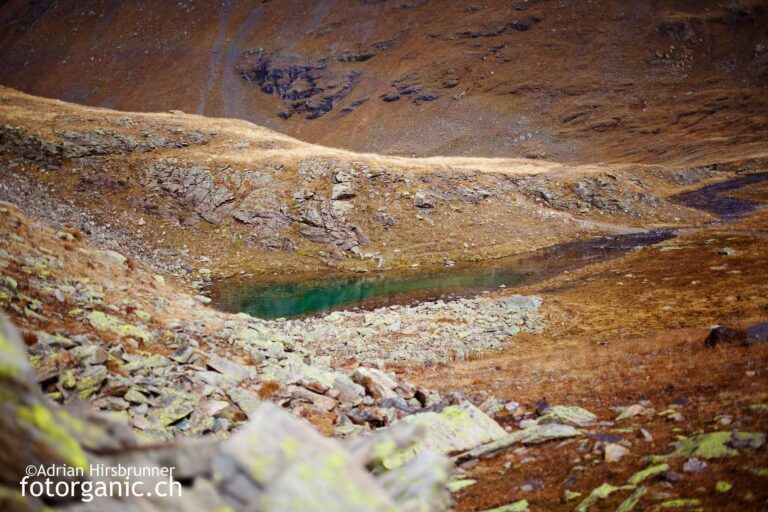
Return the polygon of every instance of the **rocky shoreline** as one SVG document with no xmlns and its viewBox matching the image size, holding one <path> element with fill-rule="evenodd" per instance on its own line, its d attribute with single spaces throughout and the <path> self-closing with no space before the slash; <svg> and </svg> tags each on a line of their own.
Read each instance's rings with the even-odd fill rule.
<svg viewBox="0 0 768 512">
<path fill-rule="evenodd" d="M 499 299 L 481 298 L 446 301 L 425 302 L 410 306 L 397 305 L 365 312 L 343 311 L 334 312 L 321 317 L 276 322 L 285 333 L 317 353 L 330 355 L 337 358 L 352 357 L 365 361 L 386 360 L 400 362 L 446 362 L 463 359 L 486 352 L 501 349 L 509 339 L 521 332 L 541 332 L 544 328 L 538 309 L 542 302 L 541 298 L 514 295 Z"/>
</svg>

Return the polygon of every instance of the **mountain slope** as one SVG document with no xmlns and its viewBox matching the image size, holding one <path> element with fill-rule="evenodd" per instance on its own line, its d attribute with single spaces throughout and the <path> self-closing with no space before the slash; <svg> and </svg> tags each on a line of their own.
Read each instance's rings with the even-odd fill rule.
<svg viewBox="0 0 768 512">
<path fill-rule="evenodd" d="M 489 0 L 478 4 L 455 1 L 326 0 L 308 3 L 297 0 L 252 3 L 233 0 L 147 4 L 139 2 L 75 2 L 71 0 L 10 0 L 0 5 L 4 29 L 0 38 L 0 83 L 40 95 L 124 110 L 160 111 L 174 108 L 206 115 L 243 118 L 311 142 L 363 151 L 407 155 L 531 156 L 570 162 L 673 162 L 690 164 L 730 159 L 765 145 L 768 117 L 768 47 L 766 2 L 758 0 L 726 2 L 596 0 L 587 2 Z"/>
<path fill-rule="evenodd" d="M 665 226 L 696 225 L 711 216 L 670 202 L 666 197 L 702 180 L 728 178 L 728 171 L 747 165 L 739 162 L 701 168 L 674 168 L 654 166 L 572 166 L 526 159 L 440 158 L 414 159 L 354 153 L 307 144 L 244 121 L 175 114 L 137 114 L 90 108 L 32 97 L 9 89 L 0 89 L 0 156 L 2 184 L 0 196 L 58 225 L 71 222 L 109 247 L 120 248 L 180 276 L 229 275 L 240 272 L 278 272 L 329 269 L 366 271 L 495 258 L 587 236 Z"/>
</svg>

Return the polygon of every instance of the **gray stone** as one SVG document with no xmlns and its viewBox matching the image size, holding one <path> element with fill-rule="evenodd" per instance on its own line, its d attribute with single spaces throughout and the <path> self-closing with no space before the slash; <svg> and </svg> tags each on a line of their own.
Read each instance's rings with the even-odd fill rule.
<svg viewBox="0 0 768 512">
<path fill-rule="evenodd" d="M 417 191 L 413 197 L 413 204 L 418 208 L 427 209 L 435 207 L 433 203 L 429 197 L 428 193 L 423 191 Z"/>
<path fill-rule="evenodd" d="M 398 396 L 394 390 L 398 384 L 393 378 L 383 371 L 371 368 L 360 367 L 354 373 L 352 377 L 353 381 L 363 386 L 370 395 L 375 399 L 380 399 L 397 398 Z"/>
<path fill-rule="evenodd" d="M 250 378 L 251 374 L 251 369 L 245 366 L 223 358 L 215 355 L 209 355 L 207 361 L 207 366 L 218 372 L 231 378 L 235 383 L 239 383 L 246 379 Z"/>
</svg>

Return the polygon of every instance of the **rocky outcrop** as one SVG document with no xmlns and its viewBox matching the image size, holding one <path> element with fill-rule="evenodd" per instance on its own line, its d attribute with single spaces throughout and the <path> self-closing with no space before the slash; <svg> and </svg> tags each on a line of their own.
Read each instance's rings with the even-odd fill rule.
<svg viewBox="0 0 768 512">
<path fill-rule="evenodd" d="M 489 38 L 495 38 L 511 32 L 527 32 L 543 21 L 544 18 L 540 16 L 532 16 L 522 21 L 515 20 L 513 21 L 497 23 L 496 27 L 490 30 L 470 29 L 450 33 L 444 32 L 433 32 L 428 34 L 430 38 L 451 40 Z M 480 7 L 473 6 L 468 9 L 478 8 Z"/>
<path fill-rule="evenodd" d="M 299 175 L 303 180 L 304 188 L 294 193 L 293 198 L 297 212 L 293 219 L 299 226 L 299 233 L 312 242 L 331 245 L 339 251 L 350 252 L 356 256 L 360 256 L 360 248 L 369 245 L 370 241 L 360 226 L 352 222 L 349 214 L 356 208 L 352 201 L 357 194 L 359 174 L 367 172 L 368 167 L 363 164 L 354 166 L 346 162 L 310 158 L 303 160 L 299 166 Z M 330 201 L 324 192 L 330 184 Z"/>
<path fill-rule="evenodd" d="M 179 148 L 194 144 L 206 144 L 210 138 L 199 132 L 184 132 L 178 129 L 172 134 L 161 135 L 150 129 L 144 131 L 142 139 L 110 130 L 99 128 L 88 130 L 57 130 L 53 132 L 61 140 L 52 140 L 38 134 L 32 133 L 22 128 L 3 124 L 0 128 L 0 153 L 14 154 L 38 162 L 55 165 L 59 165 L 66 159 L 123 154 L 135 152 L 147 152 L 163 148 Z"/>
<path fill-rule="evenodd" d="M 402 97 L 408 97 L 414 104 L 419 105 L 426 102 L 431 102 L 439 99 L 439 95 L 423 91 L 422 81 L 413 75 L 409 75 L 400 78 L 392 82 L 391 86 L 394 90 L 394 92 L 383 93 L 380 97 L 384 102 L 392 102 L 397 101 Z"/>
<path fill-rule="evenodd" d="M 218 225 L 231 211 L 231 203 L 235 198 L 234 194 L 226 187 L 217 185 L 210 168 L 196 163 L 184 163 L 175 158 L 167 158 L 159 161 L 146 170 L 148 180 L 147 185 L 152 190 L 169 195 L 181 201 L 208 222 Z"/>
<path fill-rule="evenodd" d="M 286 109 L 277 115 L 285 120 L 296 114 L 303 114 L 306 119 L 316 119 L 333 110 L 356 86 L 361 76 L 359 71 L 352 70 L 340 75 L 332 74 L 323 64 L 315 65 L 299 64 L 293 61 L 265 55 L 261 52 L 245 52 L 236 68 L 241 77 L 247 82 L 254 83 L 266 94 L 276 94 L 286 105 Z M 365 60 L 371 56 L 365 55 L 354 56 L 346 54 L 349 59 L 344 62 L 357 62 Z"/>
<path fill-rule="evenodd" d="M 602 175 L 585 177 L 570 181 L 563 181 L 545 176 L 534 176 L 514 180 L 517 191 L 538 202 L 542 202 L 550 207 L 561 210 L 576 210 L 583 214 L 594 210 L 604 214 L 628 214 L 634 217 L 641 217 L 644 209 L 658 207 L 662 201 L 640 183 L 633 183 L 610 172 Z"/>
<path fill-rule="evenodd" d="M 59 143 L 49 141 L 35 135 L 19 127 L 12 126 L 7 124 L 0 126 L 0 153 L 13 154 L 38 162 L 51 165 L 59 165 L 64 157 L 64 147 Z"/>
<path fill-rule="evenodd" d="M 233 217 L 238 221 L 251 227 L 248 237 L 249 240 L 267 249 L 295 250 L 295 242 L 284 233 L 291 226 L 291 217 L 286 203 L 281 202 L 270 193 L 257 189 L 248 194 L 233 213 Z"/>
</svg>

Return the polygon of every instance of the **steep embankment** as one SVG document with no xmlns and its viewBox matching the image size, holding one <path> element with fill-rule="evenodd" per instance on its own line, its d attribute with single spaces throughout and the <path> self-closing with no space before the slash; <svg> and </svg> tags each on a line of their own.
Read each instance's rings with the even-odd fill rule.
<svg viewBox="0 0 768 512">
<path fill-rule="evenodd" d="M 569 162 L 633 161 L 690 165 L 725 160 L 765 149 L 768 113 L 768 40 L 765 33 L 768 11 L 764 1 L 610 0 L 563 2 L 552 0 L 490 0 L 474 4 L 457 1 L 346 0 L 257 2 L 228 1 L 166 2 L 162 4 L 11 0 L 0 4 L 0 82 L 27 92 L 91 105 L 127 110 L 160 111 L 176 108 L 201 114 L 246 119 L 311 142 L 356 150 L 405 155 L 529 156 Z"/>
<path fill-rule="evenodd" d="M 0 97 L 0 153 L 4 197 L 53 223 L 73 223 L 100 245 L 123 249 L 176 275 L 193 279 L 233 274 L 241 271 L 276 272 L 328 269 L 371 270 L 497 257 L 606 231 L 699 223 L 709 216 L 668 202 L 664 197 L 697 181 L 727 176 L 715 166 L 677 170 L 655 166 L 572 166 L 525 159 L 442 158 L 412 159 L 353 153 L 303 143 L 242 121 L 214 119 L 178 114 L 136 114 L 89 108 L 32 97 L 4 88 Z M 724 165 L 720 170 L 735 169 L 737 165 Z"/>
</svg>

